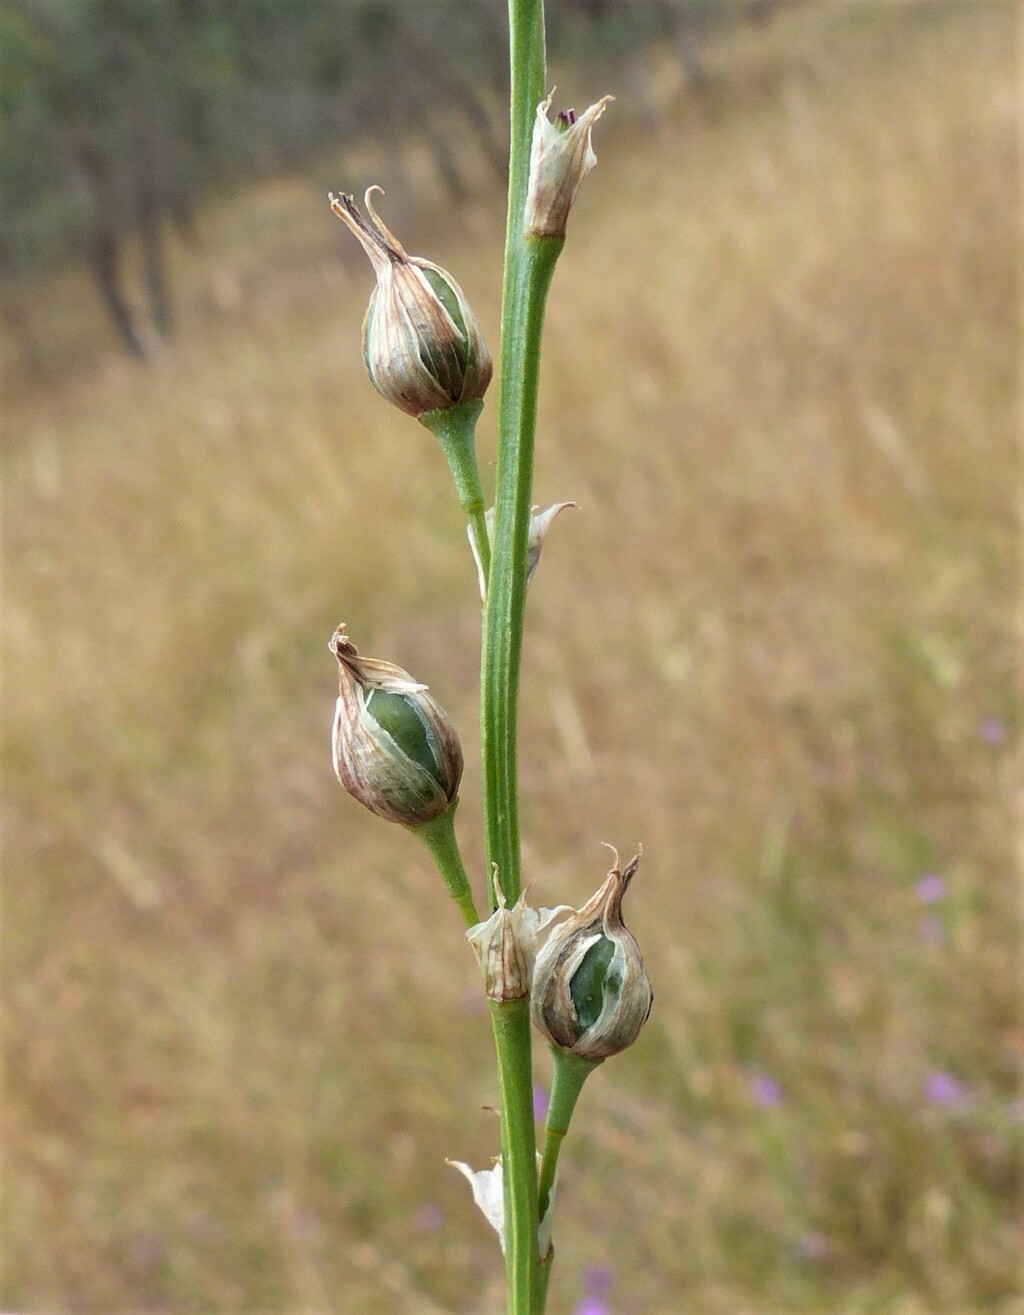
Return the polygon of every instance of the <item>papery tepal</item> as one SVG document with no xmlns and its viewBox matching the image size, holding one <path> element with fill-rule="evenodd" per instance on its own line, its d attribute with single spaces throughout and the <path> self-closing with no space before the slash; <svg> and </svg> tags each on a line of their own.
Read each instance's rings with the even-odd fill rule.
<svg viewBox="0 0 1024 1315">
<path fill-rule="evenodd" d="M 570 109 L 559 113 L 552 123 L 548 116 L 554 92 L 538 105 L 532 140 L 528 186 L 524 217 L 524 234 L 528 237 L 565 238 L 567 220 L 581 181 L 597 162 L 590 138 L 593 127 L 613 98 L 607 95 L 578 116 Z"/>
</svg>

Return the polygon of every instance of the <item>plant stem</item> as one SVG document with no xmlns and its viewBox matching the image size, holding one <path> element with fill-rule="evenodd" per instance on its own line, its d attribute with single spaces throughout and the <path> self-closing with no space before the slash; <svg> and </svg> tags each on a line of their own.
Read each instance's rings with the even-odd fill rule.
<svg viewBox="0 0 1024 1315">
<path fill-rule="evenodd" d="M 540 1175 L 539 1194 L 539 1212 L 542 1219 L 548 1209 L 562 1142 L 568 1130 L 578 1097 L 587 1078 L 597 1066 L 595 1062 L 572 1055 L 555 1047 L 551 1047 L 554 1063 L 552 1089 L 545 1124 L 545 1141 Z"/>
<path fill-rule="evenodd" d="M 502 1152 L 505 1217 L 505 1253 L 508 1315 L 536 1315 L 540 1310 L 540 1277 L 538 1261 L 537 1168 L 532 1092 L 529 999 L 489 1003 L 498 1067 L 502 1136 Z"/>
<path fill-rule="evenodd" d="M 499 371 L 497 478 L 495 525 L 484 618 L 481 688 L 482 769 L 490 909 L 496 908 L 493 873 L 496 864 L 508 904 L 514 904 L 521 889 L 516 752 L 517 704 L 525 592 L 526 550 L 531 495 L 540 343 L 545 300 L 561 241 L 525 241 L 522 232 L 534 114 L 545 93 L 546 73 L 543 0 L 509 0 L 511 91 L 511 143 Z M 508 1315 L 536 1315 L 543 1303 L 539 1268 L 536 1150 L 532 1105 L 532 1067 L 528 1001 L 492 1005 L 492 1016 L 501 1098 Z"/>
<path fill-rule="evenodd" d="M 448 893 L 458 906 L 468 929 L 480 921 L 473 897 L 468 876 L 462 860 L 454 830 L 454 817 L 458 801 L 456 800 L 442 814 L 428 822 L 406 828 L 424 842 L 444 881 Z"/>
<path fill-rule="evenodd" d="M 452 474 L 461 506 L 470 521 L 484 580 L 488 577 L 490 566 L 490 544 L 486 526 L 484 499 L 475 452 L 475 434 L 477 421 L 483 406 L 481 401 L 476 400 L 458 404 L 450 408 L 424 413 L 418 419 L 438 438 Z"/>
<path fill-rule="evenodd" d="M 498 382 L 498 436 L 494 534 L 482 649 L 481 722 L 484 811 L 490 874 L 497 863 L 504 894 L 511 905 L 519 897 L 520 871 L 516 746 L 517 699 L 525 589 L 526 548 L 531 497 L 540 338 L 545 298 L 558 250 L 543 252 L 524 238 L 522 222 L 528 184 L 530 147 L 536 107 L 545 94 L 546 67 L 543 0 L 509 0 L 510 48 L 510 162 Z M 495 908 L 493 879 L 489 877 L 490 905 Z"/>
<path fill-rule="evenodd" d="M 539 1216 L 542 1221 L 552 1205 L 552 1197 L 561 1147 L 569 1127 L 576 1104 L 586 1079 L 600 1063 L 577 1057 L 552 1046 L 551 1051 L 554 1062 L 552 1089 L 545 1124 L 545 1137 L 539 1181 Z M 545 1255 L 541 1256 L 541 1293 L 539 1310 L 543 1312 L 554 1256 L 554 1246 L 549 1246 Z"/>
<path fill-rule="evenodd" d="M 517 713 L 525 596 L 526 555 L 532 486 L 541 335 L 546 298 L 557 257 L 563 244 L 561 239 L 539 238 L 521 241 L 516 251 L 514 276 L 506 291 L 508 299 L 503 330 L 495 521 L 482 653 L 481 726 L 486 836 L 489 864 L 497 865 L 503 892 L 511 905 L 521 890 L 517 773 Z M 491 908 L 495 907 L 493 888 L 489 889 Z M 506 360 L 506 344 L 512 345 Z"/>
</svg>

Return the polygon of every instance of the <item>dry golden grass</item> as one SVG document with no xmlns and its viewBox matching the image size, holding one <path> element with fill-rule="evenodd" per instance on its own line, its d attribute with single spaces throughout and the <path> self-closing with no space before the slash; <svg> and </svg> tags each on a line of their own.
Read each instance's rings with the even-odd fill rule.
<svg viewBox="0 0 1024 1315">
<path fill-rule="evenodd" d="M 565 1158 L 552 1315 L 571 1311 L 588 1265 L 611 1264 L 615 1315 L 1021 1311 L 1013 1240 L 1020 1144 L 1010 752 L 1015 732 L 1012 459 L 1016 276 L 1013 6 L 940 4 L 811 7 L 721 43 L 704 93 L 676 99 L 656 131 L 610 114 L 555 282 L 546 340 L 536 496 L 582 504 L 556 524 L 530 597 L 522 724 L 525 862 L 541 902 L 586 896 L 606 870 L 602 839 L 648 854 L 629 911 L 656 986 L 655 1015 L 639 1044 L 590 1083 Z M 10 379 L 6 462 L 5 1206 L 1 1305 L 34 1312 L 492 1313 L 501 1305 L 498 1252 L 444 1155 L 483 1164 L 496 1145 L 494 1076 L 473 963 L 423 854 L 341 794 L 327 762 L 333 671 L 325 640 L 343 618 L 360 646 L 426 678 L 462 728 L 469 760 L 460 827 L 475 872 L 481 868 L 474 740 L 478 617 L 461 518 L 430 436 L 380 403 L 361 373 L 357 335 L 370 280 L 317 192 L 286 181 L 210 211 L 203 250 L 179 254 L 183 326 L 175 351 L 144 372 L 108 353 L 73 273 L 34 308 L 55 372 L 47 387 Z M 407 244 L 454 270 L 496 341 L 501 199 L 454 218 L 427 199 L 387 201 Z M 914 886 L 930 870 L 945 879 L 945 898 L 925 907 Z M 928 1082 L 950 1072 L 962 1091 L 929 1101 Z"/>
</svg>

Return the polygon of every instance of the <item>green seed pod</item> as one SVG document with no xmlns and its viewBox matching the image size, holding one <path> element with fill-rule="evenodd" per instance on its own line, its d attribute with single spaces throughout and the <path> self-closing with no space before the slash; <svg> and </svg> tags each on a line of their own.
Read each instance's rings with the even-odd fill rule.
<svg viewBox="0 0 1024 1315">
<path fill-rule="evenodd" d="M 461 746 L 450 719 L 423 686 L 402 669 L 386 661 L 360 657 L 341 624 L 328 645 L 339 662 L 339 691 L 333 729 L 333 754 L 336 776 L 349 793 L 378 816 L 407 825 L 424 824 L 445 811 L 456 799 L 463 766 Z"/>
<path fill-rule="evenodd" d="M 493 374 L 492 360 L 478 323 L 459 285 L 446 271 L 428 261 L 409 255 L 376 213 L 371 197 L 380 187 L 370 187 L 364 199 L 373 226 L 362 217 L 352 196 L 330 197 L 332 210 L 356 236 L 372 263 L 378 281 L 363 322 L 363 355 L 369 378 L 379 393 L 401 410 L 416 417 L 482 398 Z"/>
<path fill-rule="evenodd" d="M 530 1011 L 535 1025 L 556 1046 L 580 1058 L 597 1063 L 634 1043 L 650 1012 L 654 996 L 638 945 L 622 920 L 622 898 L 637 869 L 642 849 L 623 872 L 615 865 L 602 886 L 587 903 L 553 931 L 536 958 Z"/>
</svg>

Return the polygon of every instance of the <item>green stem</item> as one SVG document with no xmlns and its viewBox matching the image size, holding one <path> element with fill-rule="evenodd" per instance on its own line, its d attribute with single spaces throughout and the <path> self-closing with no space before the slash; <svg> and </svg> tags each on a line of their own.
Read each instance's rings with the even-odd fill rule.
<svg viewBox="0 0 1024 1315">
<path fill-rule="evenodd" d="M 496 908 L 493 869 L 497 865 L 504 895 L 514 905 L 521 889 L 516 747 L 517 703 L 525 592 L 526 549 L 531 496 L 540 342 L 545 299 L 561 242 L 525 240 L 522 232 L 535 108 L 544 97 L 546 73 L 543 0 L 509 0 L 511 89 L 511 142 L 499 374 L 496 514 L 484 620 L 481 687 L 482 770 L 490 909 Z M 508 1315 L 536 1315 L 543 1305 L 537 1236 L 538 1223 L 535 1131 L 533 1122 L 531 1045 L 528 1003 L 524 1001 L 491 1006 L 501 1099 L 505 1205 L 507 1300 Z"/>
<path fill-rule="evenodd" d="M 526 549 L 532 489 L 533 457 L 541 334 L 545 301 L 561 240 L 526 240 L 523 235 L 523 215 L 528 185 L 530 152 L 536 109 L 545 94 L 546 68 L 543 0 L 509 0 L 511 97 L 510 106 L 510 157 L 499 370 L 497 477 L 494 532 L 482 650 L 481 726 L 484 809 L 489 875 L 497 863 L 503 892 L 511 905 L 518 897 L 521 883 L 520 866 L 516 747 L 517 704 L 525 590 Z M 495 908 L 493 878 L 489 876 L 490 907 Z"/>
<path fill-rule="evenodd" d="M 505 1250 L 508 1315 L 534 1315 L 541 1310 L 538 1259 L 537 1170 L 532 1088 L 529 999 L 489 1003 L 498 1068 L 502 1133 L 502 1153 L 505 1214 Z"/>
<path fill-rule="evenodd" d="M 468 929 L 480 921 L 473 897 L 467 872 L 462 860 L 454 830 L 454 817 L 458 801 L 456 799 L 442 814 L 428 822 L 417 824 L 406 828 L 424 842 L 444 881 L 448 893 L 458 906 Z"/>
<path fill-rule="evenodd" d="M 485 502 L 479 475 L 475 449 L 475 434 L 477 421 L 483 406 L 482 401 L 476 400 L 458 404 L 450 408 L 424 413 L 418 419 L 438 438 L 452 474 L 461 506 L 470 521 L 484 581 L 489 575 L 491 552 L 485 517 Z"/>
<path fill-rule="evenodd" d="M 545 1124 L 545 1137 L 539 1181 L 539 1216 L 542 1221 L 552 1204 L 552 1194 L 556 1178 L 559 1155 L 578 1099 L 587 1078 L 600 1063 L 574 1056 L 552 1045 L 551 1050 L 554 1062 L 552 1089 Z M 550 1244 L 547 1251 L 541 1258 L 541 1294 L 539 1310 L 543 1312 L 554 1256 L 554 1248 Z"/>
<path fill-rule="evenodd" d="M 504 894 L 510 906 L 518 899 L 521 887 L 517 776 L 517 712 L 524 609 L 527 535 L 531 499 L 540 338 L 545 299 L 561 242 L 540 239 L 523 245 L 511 291 L 519 315 L 506 323 L 502 338 L 502 360 L 506 362 L 499 408 L 500 433 L 494 541 L 485 612 L 481 688 L 481 725 L 486 839 L 489 862 L 489 903 L 494 908 L 493 872 L 496 865 Z M 506 1260 L 509 1315 L 534 1315 L 544 1309 L 537 1239 L 538 1222 L 529 1025 L 495 1037 L 500 1081 L 505 1084 L 513 1070 L 527 1077 L 517 1088 L 520 1108 L 503 1107 L 502 1148 L 505 1166 Z M 523 354 L 506 360 L 505 343 L 519 343 Z"/>
<path fill-rule="evenodd" d="M 539 1212 L 542 1219 L 549 1206 L 562 1142 L 568 1130 L 577 1101 L 586 1080 L 599 1063 L 572 1055 L 555 1047 L 551 1047 L 554 1063 L 553 1082 L 545 1124 L 545 1141 L 540 1175 L 539 1194 Z"/>
<path fill-rule="evenodd" d="M 541 336 L 546 298 L 563 239 L 541 238 L 519 241 L 511 283 L 506 288 L 507 299 L 502 336 L 502 372 L 499 400 L 499 433 L 495 521 L 482 652 L 481 724 L 486 836 L 490 872 L 497 864 L 502 890 L 511 905 L 521 890 L 517 770 L 517 714 L 526 584 L 526 558 L 532 487 Z M 493 889 L 489 890 L 492 909 L 495 905 Z"/>
</svg>

